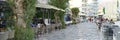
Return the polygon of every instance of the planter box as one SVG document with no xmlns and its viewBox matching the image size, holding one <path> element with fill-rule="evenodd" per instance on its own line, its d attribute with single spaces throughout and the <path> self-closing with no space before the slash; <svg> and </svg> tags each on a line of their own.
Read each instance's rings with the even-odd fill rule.
<svg viewBox="0 0 120 40">
<path fill-rule="evenodd" d="M 0 40 L 7 40 L 8 38 L 8 31 L 4 32 L 0 32 Z"/>
<path fill-rule="evenodd" d="M 10 39 L 14 38 L 15 30 L 11 30 L 13 31 L 9 31 L 8 38 L 9 39 Z"/>
</svg>

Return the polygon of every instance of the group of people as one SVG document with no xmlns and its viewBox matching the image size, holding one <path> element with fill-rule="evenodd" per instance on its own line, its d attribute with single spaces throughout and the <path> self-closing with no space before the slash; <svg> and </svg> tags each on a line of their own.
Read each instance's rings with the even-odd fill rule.
<svg viewBox="0 0 120 40">
<path fill-rule="evenodd" d="M 96 23 L 96 24 L 98 27 L 98 29 L 101 29 L 102 24 L 105 23 L 114 24 L 114 23 L 113 19 L 110 19 L 106 18 L 106 19 L 101 17 L 97 18 L 97 17 L 93 18 L 89 18 L 88 21 Z"/>
<path fill-rule="evenodd" d="M 110 19 L 110 20 L 106 18 L 107 19 L 102 18 L 98 18 L 95 23 L 96 23 L 99 29 L 101 29 L 103 23 L 114 24 L 114 23 L 113 19 Z"/>
</svg>

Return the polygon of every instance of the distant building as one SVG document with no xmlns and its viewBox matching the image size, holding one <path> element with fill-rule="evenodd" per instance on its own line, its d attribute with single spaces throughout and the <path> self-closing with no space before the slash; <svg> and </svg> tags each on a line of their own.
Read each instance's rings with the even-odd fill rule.
<svg viewBox="0 0 120 40">
<path fill-rule="evenodd" d="M 88 11 L 87 16 L 96 16 L 98 12 L 98 1 L 96 0 L 92 0 L 92 3 L 88 4 L 88 9 L 89 13 Z"/>
<path fill-rule="evenodd" d="M 117 19 L 120 20 L 120 0 L 117 0 L 117 10 L 118 14 Z"/>
<path fill-rule="evenodd" d="M 86 16 L 87 12 L 87 1 L 89 0 L 82 0 L 82 8 L 81 12 L 80 10 L 81 14 L 85 14 Z"/>
</svg>

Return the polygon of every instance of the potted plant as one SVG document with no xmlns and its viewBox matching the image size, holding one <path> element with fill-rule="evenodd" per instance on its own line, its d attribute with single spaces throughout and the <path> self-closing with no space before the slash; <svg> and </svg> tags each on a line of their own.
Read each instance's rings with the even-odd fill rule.
<svg viewBox="0 0 120 40">
<path fill-rule="evenodd" d="M 9 32 L 8 37 L 8 39 L 13 39 L 14 37 L 15 32 L 14 27 L 14 21 L 13 20 L 9 20 L 7 23 L 7 28 Z"/>
</svg>

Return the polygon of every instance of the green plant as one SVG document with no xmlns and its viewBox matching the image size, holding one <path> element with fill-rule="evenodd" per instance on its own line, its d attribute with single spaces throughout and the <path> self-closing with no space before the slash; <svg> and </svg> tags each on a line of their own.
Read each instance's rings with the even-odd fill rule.
<svg viewBox="0 0 120 40">
<path fill-rule="evenodd" d="M 14 27 L 15 25 L 15 40 L 33 40 L 34 38 L 34 33 L 31 27 L 30 28 L 30 23 L 32 19 L 35 14 L 36 9 L 35 4 L 36 4 L 36 0 L 7 0 L 10 6 L 10 7 L 13 11 L 13 12 L 15 15 L 17 19 L 16 19 L 15 23 Z M 18 4 L 19 4 L 19 5 L 18 6 Z M 19 15 L 18 16 L 18 14 L 19 14 Z"/>
<path fill-rule="evenodd" d="M 53 19 L 56 18 L 54 17 L 54 10 L 53 9 L 46 9 L 49 10 L 48 12 L 41 11 L 40 8 L 38 8 L 36 9 L 36 15 L 35 16 L 37 16 L 38 18 L 43 18 L 43 16 L 44 16 L 44 18 L 48 18 L 48 13 L 49 13 L 50 19 Z M 43 15 L 43 14 L 45 14 Z M 44 15 L 45 15 L 45 16 Z"/>
<path fill-rule="evenodd" d="M 57 7 L 63 9 L 65 9 L 69 6 L 67 4 L 69 0 L 50 0 L 50 2 L 48 2 L 49 4 Z M 65 28 L 64 17 L 64 12 L 60 11 L 57 13 L 59 16 L 60 20 L 62 24 L 62 28 Z M 55 10 L 54 12 L 56 12 Z"/>
<path fill-rule="evenodd" d="M 79 12 L 79 8 L 72 8 L 71 10 L 73 15 L 76 17 L 77 17 Z"/>
<path fill-rule="evenodd" d="M 33 30 L 29 28 L 17 27 L 15 29 L 15 40 L 33 40 L 34 36 L 34 34 Z"/>
<path fill-rule="evenodd" d="M 73 24 L 76 24 L 76 17 L 77 17 L 79 12 L 79 8 L 75 8 L 77 7 L 71 9 L 73 16 L 72 14 L 73 19 L 72 17 Z"/>
<path fill-rule="evenodd" d="M 3 13 L 3 16 L 1 17 L 0 18 L 2 18 L 0 22 L 2 21 L 4 23 L 5 27 L 3 28 L 7 29 L 8 27 L 12 29 L 13 29 L 14 23 L 13 16 L 12 18 L 13 14 L 12 11 L 8 2 L 4 1 L 2 1 L 1 5 L 2 9 L 0 9 L 4 11 L 2 11 Z M 2 14 L 1 12 L 0 15 L 1 14 Z M 0 26 L 1 26 L 1 25 L 0 24 Z"/>
</svg>

